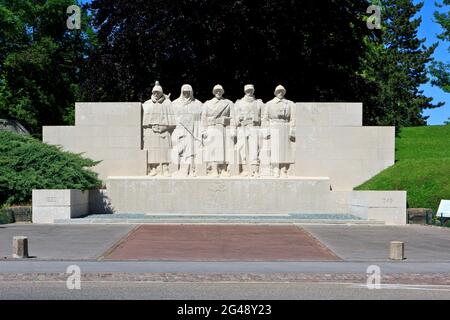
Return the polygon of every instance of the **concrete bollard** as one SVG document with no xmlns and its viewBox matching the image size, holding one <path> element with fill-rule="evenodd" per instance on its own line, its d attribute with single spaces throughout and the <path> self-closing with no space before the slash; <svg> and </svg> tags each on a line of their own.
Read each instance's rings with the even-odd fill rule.
<svg viewBox="0 0 450 320">
<path fill-rule="evenodd" d="M 393 260 L 404 260 L 404 242 L 398 241 L 391 241 L 390 244 L 390 259 Z"/>
<path fill-rule="evenodd" d="M 13 237 L 13 258 L 27 258 L 29 257 L 28 252 L 28 238 L 24 236 L 17 236 Z"/>
</svg>

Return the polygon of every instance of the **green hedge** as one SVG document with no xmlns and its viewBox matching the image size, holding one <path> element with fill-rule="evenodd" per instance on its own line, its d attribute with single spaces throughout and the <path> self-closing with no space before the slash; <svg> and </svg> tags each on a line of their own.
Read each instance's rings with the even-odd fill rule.
<svg viewBox="0 0 450 320">
<path fill-rule="evenodd" d="M 27 204 L 31 203 L 31 197 L 32 189 L 79 189 L 83 190 L 100 187 L 101 183 L 98 179 L 97 174 L 88 169 L 99 162 L 84 158 L 81 155 L 63 151 L 59 147 L 48 145 L 34 138 L 5 131 L 0 131 L 0 207 L 12 205 Z"/>
<path fill-rule="evenodd" d="M 5 224 L 12 223 L 14 222 L 13 217 L 10 216 L 7 212 L 0 210 L 0 224 Z"/>
</svg>

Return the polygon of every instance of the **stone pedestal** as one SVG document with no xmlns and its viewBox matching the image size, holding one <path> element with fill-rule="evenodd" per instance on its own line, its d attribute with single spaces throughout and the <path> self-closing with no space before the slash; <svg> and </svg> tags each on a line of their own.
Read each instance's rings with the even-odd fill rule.
<svg viewBox="0 0 450 320">
<path fill-rule="evenodd" d="M 28 238 L 24 236 L 15 236 L 13 239 L 13 258 L 17 258 L 19 259 L 24 258 L 28 258 L 29 257 L 28 252 Z"/>
<path fill-rule="evenodd" d="M 110 177 L 107 181 L 108 196 L 111 202 L 113 212 L 122 213 L 175 214 L 277 214 L 300 213 L 342 213 L 347 211 L 345 198 L 337 202 L 336 196 L 331 194 L 329 178 L 323 177 L 262 178 L 257 179 L 233 177 L 229 178 L 211 178 L 207 177 L 187 178 L 131 177 Z"/>
<path fill-rule="evenodd" d="M 404 260 L 404 242 L 398 241 L 391 241 L 390 246 L 390 259 L 393 260 Z"/>
</svg>

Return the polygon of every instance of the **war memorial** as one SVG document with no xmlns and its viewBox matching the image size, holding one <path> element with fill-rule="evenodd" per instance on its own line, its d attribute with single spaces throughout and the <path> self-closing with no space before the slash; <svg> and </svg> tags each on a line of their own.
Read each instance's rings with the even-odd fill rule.
<svg viewBox="0 0 450 320">
<path fill-rule="evenodd" d="M 296 89 L 276 86 L 273 100 L 265 102 L 257 98 L 257 88 L 250 84 L 244 86 L 243 96 L 233 102 L 221 85 L 212 87 L 211 99 L 203 103 L 194 98 L 194 89 L 188 84 L 182 85 L 179 97 L 171 101 L 170 94 L 165 94 L 161 84 L 155 82 L 150 100 L 143 102 L 80 102 L 75 104 L 75 126 L 43 126 L 43 141 L 100 162 L 94 168 L 104 185 L 99 190 L 33 190 L 33 223 L 57 223 L 84 220 L 79 218 L 94 215 L 134 214 L 163 216 L 180 215 L 289 216 L 303 215 L 318 219 L 333 216 L 370 222 L 399 225 L 406 224 L 406 191 L 354 191 L 356 187 L 395 163 L 395 127 L 363 126 L 362 103 L 321 103 L 295 102 L 288 100 L 288 91 Z"/>
</svg>

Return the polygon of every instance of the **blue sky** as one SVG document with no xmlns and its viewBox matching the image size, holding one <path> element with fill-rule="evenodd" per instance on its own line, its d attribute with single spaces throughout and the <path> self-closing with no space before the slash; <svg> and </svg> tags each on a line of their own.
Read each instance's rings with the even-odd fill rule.
<svg viewBox="0 0 450 320">
<path fill-rule="evenodd" d="M 420 38 L 426 38 L 425 44 L 428 46 L 436 42 L 440 43 L 433 56 L 439 61 L 450 62 L 450 55 L 448 49 L 450 43 L 444 43 L 437 39 L 437 34 L 441 33 L 442 30 L 438 24 L 434 22 L 433 12 L 438 9 L 435 5 L 435 0 L 422 0 L 425 3 L 420 13 L 422 17 L 422 23 L 419 29 L 419 33 L 418 34 Z M 445 105 L 441 108 L 425 110 L 424 115 L 429 116 L 428 123 L 430 125 L 436 125 L 441 124 L 450 117 L 450 94 L 443 91 L 440 88 L 432 86 L 429 82 L 421 87 L 425 95 L 433 98 L 433 103 L 441 102 L 445 102 Z M 92 2 L 89 0 L 81 0 L 82 3 L 87 3 Z M 414 4 L 420 2 L 420 0 L 414 0 Z"/>
<path fill-rule="evenodd" d="M 428 46 L 439 41 L 439 45 L 434 54 L 435 58 L 440 61 L 450 62 L 450 55 L 448 49 L 450 43 L 444 43 L 437 39 L 437 35 L 443 31 L 438 24 L 434 22 L 433 12 L 439 9 L 435 7 L 435 0 L 425 0 L 424 5 L 421 11 L 422 21 L 418 34 L 420 38 L 426 38 L 425 44 Z M 443 91 L 439 88 L 432 86 L 429 83 L 422 86 L 421 88 L 427 96 L 434 98 L 433 102 L 445 102 L 445 105 L 441 108 L 425 110 L 423 114 L 429 116 L 428 124 L 431 125 L 441 124 L 450 117 L 450 94 Z M 421 1 L 415 0 L 416 3 Z"/>
</svg>

